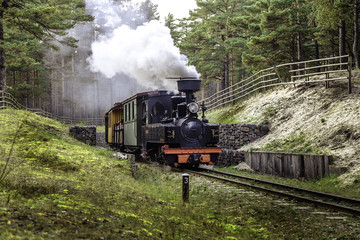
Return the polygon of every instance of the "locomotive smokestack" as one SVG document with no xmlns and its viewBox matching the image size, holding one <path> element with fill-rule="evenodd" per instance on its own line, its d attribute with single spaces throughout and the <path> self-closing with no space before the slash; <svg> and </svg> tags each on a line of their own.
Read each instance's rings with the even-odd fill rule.
<svg viewBox="0 0 360 240">
<path fill-rule="evenodd" d="M 177 81 L 178 86 L 178 90 L 181 92 L 184 92 L 186 95 L 187 103 L 194 101 L 194 93 L 200 90 L 201 84 L 201 80 L 194 77 L 188 77 L 184 78 L 179 78 L 181 79 Z"/>
</svg>

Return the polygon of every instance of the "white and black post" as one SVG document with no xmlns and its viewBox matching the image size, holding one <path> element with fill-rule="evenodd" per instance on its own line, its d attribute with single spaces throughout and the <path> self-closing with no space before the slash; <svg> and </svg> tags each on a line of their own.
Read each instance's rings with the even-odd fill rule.
<svg viewBox="0 0 360 240">
<path fill-rule="evenodd" d="M 183 202 L 185 203 L 189 203 L 189 174 L 184 174 L 182 175 L 183 189 L 183 193 L 182 191 L 183 198 Z"/>
</svg>

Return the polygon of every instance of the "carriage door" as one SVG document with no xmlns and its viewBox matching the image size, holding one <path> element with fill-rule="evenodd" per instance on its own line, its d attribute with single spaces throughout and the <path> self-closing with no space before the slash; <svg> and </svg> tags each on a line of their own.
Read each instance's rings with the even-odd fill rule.
<svg viewBox="0 0 360 240">
<path fill-rule="evenodd" d="M 133 99 L 133 100 L 125 104 L 124 111 L 125 115 L 124 128 L 124 144 L 128 146 L 137 146 L 137 116 L 136 112 L 137 110 L 136 103 L 136 99 Z"/>
</svg>

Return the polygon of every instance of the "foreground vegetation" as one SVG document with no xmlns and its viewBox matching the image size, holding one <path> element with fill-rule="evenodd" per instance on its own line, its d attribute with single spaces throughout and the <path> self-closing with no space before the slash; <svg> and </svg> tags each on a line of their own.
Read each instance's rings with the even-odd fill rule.
<svg viewBox="0 0 360 240">
<path fill-rule="evenodd" d="M 291 205 L 287 206 L 274 204 L 278 199 L 265 196 L 259 196 L 248 191 L 224 188 L 202 178 L 191 177 L 190 204 L 184 205 L 181 200 L 181 172 L 172 172 L 141 163 L 137 179 L 133 179 L 128 161 L 113 158 L 113 152 L 105 149 L 98 149 L 78 142 L 67 135 L 68 127 L 25 111 L 0 110 L 1 159 L 0 172 L 0 239 L 179 239 L 332 239 L 355 239 L 359 231 L 359 221 L 350 217 L 339 222 L 314 214 L 310 216 L 308 212 L 294 209 Z"/>
</svg>

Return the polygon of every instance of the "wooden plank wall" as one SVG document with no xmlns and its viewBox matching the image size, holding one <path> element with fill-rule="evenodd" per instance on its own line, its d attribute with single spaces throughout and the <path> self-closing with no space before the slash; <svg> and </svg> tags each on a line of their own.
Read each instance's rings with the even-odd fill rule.
<svg viewBox="0 0 360 240">
<path fill-rule="evenodd" d="M 293 154 L 279 153 L 257 152 L 244 152 L 245 162 L 255 171 L 259 172 L 283 177 L 294 178 L 317 179 L 321 178 L 329 174 L 329 165 L 331 164 L 332 158 L 331 156 L 319 155 L 309 155 Z"/>
</svg>

